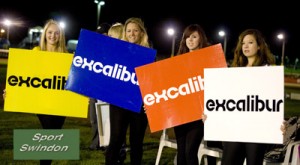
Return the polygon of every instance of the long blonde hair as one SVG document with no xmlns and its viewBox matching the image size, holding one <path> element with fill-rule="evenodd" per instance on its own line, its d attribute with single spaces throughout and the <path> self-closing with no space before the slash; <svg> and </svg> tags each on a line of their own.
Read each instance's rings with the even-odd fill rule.
<svg viewBox="0 0 300 165">
<path fill-rule="evenodd" d="M 43 31 L 41 35 L 40 43 L 39 47 L 40 45 L 40 50 L 45 51 L 47 51 L 47 47 L 45 46 L 47 46 L 46 33 L 50 25 L 54 24 L 55 25 L 59 28 L 60 33 L 59 34 L 59 39 L 57 44 L 56 45 L 55 51 L 58 52 L 67 52 L 65 38 L 65 34 L 63 29 L 59 24 L 58 22 L 52 19 L 49 19 L 46 23 L 44 27 Z"/>
<path fill-rule="evenodd" d="M 140 29 L 143 33 L 144 34 L 141 39 L 139 45 L 145 46 L 146 47 L 150 47 L 149 41 L 148 39 L 148 35 L 146 29 L 144 25 L 144 23 L 140 18 L 132 17 L 128 19 L 127 19 L 124 25 L 123 35 L 122 39 L 126 41 L 128 41 L 128 40 L 125 35 L 126 35 L 126 30 L 127 26 L 129 23 L 133 23 L 139 26 Z"/>
</svg>

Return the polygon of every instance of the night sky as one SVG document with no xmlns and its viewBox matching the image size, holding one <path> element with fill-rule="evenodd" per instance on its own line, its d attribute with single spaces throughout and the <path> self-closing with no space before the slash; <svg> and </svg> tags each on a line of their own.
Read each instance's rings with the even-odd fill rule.
<svg viewBox="0 0 300 165">
<path fill-rule="evenodd" d="M 167 56 L 171 53 L 172 41 L 171 37 L 166 34 L 166 28 L 173 26 L 176 30 L 176 53 L 178 44 L 182 35 L 183 29 L 188 25 L 194 23 L 200 24 L 204 29 L 208 37 L 212 44 L 223 43 L 223 39 L 218 36 L 219 29 L 224 29 L 228 32 L 227 58 L 232 58 L 233 50 L 238 37 L 239 33 L 248 28 L 256 28 L 263 32 L 273 54 L 281 56 L 282 42 L 277 39 L 277 34 L 282 31 L 286 36 L 285 55 L 289 57 L 292 62 L 296 57 L 300 58 L 300 49 L 296 49 L 299 43 L 300 31 L 300 26 L 298 21 L 300 17 L 300 11 L 295 3 L 284 3 L 288 1 L 268 3 L 256 0 L 236 2 L 230 2 L 224 0 L 220 2 L 216 1 L 186 0 L 179 3 L 181 1 L 155 0 L 148 1 L 146 0 L 105 0 L 106 5 L 101 8 L 100 23 L 105 22 L 112 24 L 116 22 L 120 22 L 124 23 L 127 18 L 132 17 L 139 17 L 143 19 L 153 46 L 157 50 L 159 54 Z M 0 9 L 0 22 L 6 18 L 22 23 L 21 25 L 10 28 L 10 38 L 13 45 L 19 42 L 27 35 L 28 27 L 43 26 L 46 20 L 50 18 L 54 18 L 58 20 L 63 20 L 67 23 L 66 32 L 67 39 L 77 39 L 81 28 L 92 30 L 96 30 L 97 16 L 97 6 L 93 0 L 54 0 L 48 1 L 26 0 L 28 1 L 1 0 Z M 0 27 L 5 28 L 1 23 Z"/>
</svg>

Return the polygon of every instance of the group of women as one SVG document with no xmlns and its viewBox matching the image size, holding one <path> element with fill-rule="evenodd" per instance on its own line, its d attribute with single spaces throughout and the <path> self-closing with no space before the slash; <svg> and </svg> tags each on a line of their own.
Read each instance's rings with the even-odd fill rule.
<svg viewBox="0 0 300 165">
<path fill-rule="evenodd" d="M 145 113 L 138 113 L 130 111 L 116 105 L 110 105 L 110 120 L 111 124 L 110 131 L 111 132 L 109 145 L 105 153 L 105 165 L 117 165 L 120 150 L 125 140 L 128 127 L 130 127 L 129 139 L 130 147 L 130 159 L 131 165 L 139 165 L 143 164 L 142 160 L 143 152 L 143 142 L 148 122 L 147 117 Z M 261 32 L 256 29 L 245 29 L 239 36 L 234 53 L 234 58 L 231 67 L 247 67 L 273 65 L 275 64 L 275 60 Z M 177 126 L 174 129 L 178 147 L 177 152 L 177 165 L 198 165 L 199 161 L 197 155 L 200 144 L 204 134 L 204 121 L 200 118 L 199 120 Z M 246 158 L 247 165 L 262 165 L 266 146 L 266 144 L 234 142 L 219 142 L 218 146 L 223 149 L 222 165 L 242 165 Z M 108 32 L 108 36 L 114 37 L 125 41 L 147 47 L 151 48 L 146 28 L 143 21 L 139 18 L 133 17 L 126 20 L 124 24 L 119 24 L 110 28 L 119 28 L 118 32 Z M 45 24 L 39 46 L 33 49 L 35 50 L 57 52 L 67 52 L 65 44 L 65 38 L 63 30 L 56 21 L 51 19 Z M 179 55 L 197 50 L 211 45 L 208 40 L 204 31 L 200 25 L 196 24 L 191 24 L 185 28 L 180 43 L 177 55 Z M 62 129 L 66 117 L 46 115 L 38 115 L 41 124 L 44 129 Z M 52 160 L 41 160 L 39 164 L 51 164 Z M 209 164 L 215 164 L 214 159 Z M 143 106 L 140 111 L 144 111 Z M 204 119 L 208 118 L 205 115 Z"/>
</svg>

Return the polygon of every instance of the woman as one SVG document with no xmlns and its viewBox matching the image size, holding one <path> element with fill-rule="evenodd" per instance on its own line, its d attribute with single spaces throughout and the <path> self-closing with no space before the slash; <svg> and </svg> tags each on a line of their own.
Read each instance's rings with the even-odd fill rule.
<svg viewBox="0 0 300 165">
<path fill-rule="evenodd" d="M 92 136 L 91 143 L 89 147 L 90 150 L 105 150 L 105 147 L 100 147 L 99 135 L 98 128 L 98 124 L 96 111 L 96 107 L 95 105 L 97 101 L 97 99 L 93 98 L 89 98 L 88 110 L 89 114 L 90 121 L 92 130 Z M 107 35 L 108 33 L 108 31 L 111 26 L 111 25 L 105 22 L 99 25 L 96 31 L 96 32 L 100 34 Z"/>
<path fill-rule="evenodd" d="M 51 19 L 46 22 L 46 23 L 44 27 L 43 32 L 41 35 L 40 43 L 39 46 L 33 48 L 33 50 L 47 51 L 52 52 L 60 52 L 67 53 L 64 30 L 60 26 L 58 22 L 52 19 Z M 62 128 L 66 118 L 65 116 L 57 116 L 51 115 L 37 114 L 38 117 L 43 129 L 60 129 Z M 52 161 L 52 160 L 40 160 L 40 165 L 50 165 Z"/>
<path fill-rule="evenodd" d="M 204 131 L 204 126 L 202 120 L 198 120 L 192 122 L 173 127 L 174 128 L 177 144 L 177 165 L 199 165 L 198 154 L 198 150 L 203 137 Z M 197 24 L 193 24 L 186 27 L 183 34 L 182 38 L 180 42 L 179 49 L 177 55 L 178 55 L 190 52 L 206 47 L 210 45 L 207 38 L 205 33 L 201 26 Z M 208 158 L 209 164 L 213 163 L 216 159 Z"/>
<path fill-rule="evenodd" d="M 44 26 L 43 31 L 41 35 L 40 43 L 39 46 L 34 47 L 33 50 L 42 51 L 57 52 L 68 53 L 65 43 L 65 36 L 63 28 L 61 28 L 58 22 L 52 19 L 49 19 Z M 39 120 L 41 124 L 43 129 L 60 129 L 62 128 L 66 118 L 65 116 L 59 116 L 51 115 L 37 114 Z M 53 160 L 40 160 L 40 165 L 51 165 L 52 161 Z M 6 95 L 6 91 L 4 88 L 3 93 L 3 97 L 5 100 Z"/>
<path fill-rule="evenodd" d="M 105 165 L 116 165 L 121 147 L 124 142 L 124 139 L 126 139 L 127 128 L 130 127 L 129 144 L 130 142 L 130 155 L 131 165 L 141 165 L 142 161 L 143 149 L 143 143 L 144 137 L 148 122 L 146 114 L 142 112 L 140 113 L 133 112 L 117 106 L 110 104 L 110 132 L 111 132 L 109 145 L 106 151 L 106 156 Z M 142 20 L 138 18 L 133 17 L 126 20 L 123 30 L 123 35 L 122 39 L 128 42 L 141 45 L 142 46 L 149 47 L 148 36 Z M 141 112 L 143 109 L 141 106 Z"/>
<path fill-rule="evenodd" d="M 121 23 L 115 23 L 109 28 L 107 36 L 108 35 L 110 37 L 118 39 L 121 39 L 122 37 L 124 25 Z M 126 147 L 127 149 L 126 142 L 126 136 L 123 142 L 122 146 L 119 153 L 118 164 L 118 165 L 123 164 L 123 163 L 126 158 Z"/>
<path fill-rule="evenodd" d="M 240 34 L 238 40 L 234 53 L 234 57 L 231 67 L 243 67 L 262 66 L 275 65 L 275 59 L 270 50 L 261 32 L 255 29 L 247 29 Z M 267 144 L 257 143 L 232 142 L 231 142 L 224 142 L 223 150 L 222 165 L 243 165 L 245 158 L 248 165 L 263 165 L 264 155 L 266 150 Z"/>
<path fill-rule="evenodd" d="M 123 31 L 124 25 L 121 23 L 115 23 L 109 28 L 108 32 L 108 36 L 113 37 L 111 38 L 121 39 L 123 35 Z"/>
</svg>

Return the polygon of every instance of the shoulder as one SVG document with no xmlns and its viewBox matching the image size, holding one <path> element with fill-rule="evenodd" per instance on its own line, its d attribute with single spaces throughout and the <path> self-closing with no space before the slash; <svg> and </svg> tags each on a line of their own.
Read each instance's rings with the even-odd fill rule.
<svg viewBox="0 0 300 165">
<path fill-rule="evenodd" d="M 36 50 L 40 51 L 40 49 L 41 51 L 40 46 L 37 46 L 35 47 L 31 50 Z"/>
</svg>

